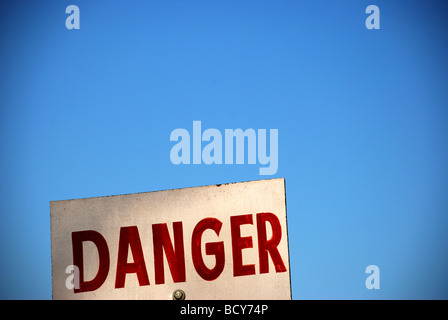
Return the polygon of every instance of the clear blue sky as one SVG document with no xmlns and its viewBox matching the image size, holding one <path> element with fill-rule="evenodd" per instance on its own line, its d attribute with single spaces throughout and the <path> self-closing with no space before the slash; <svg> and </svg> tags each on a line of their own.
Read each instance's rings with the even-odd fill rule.
<svg viewBox="0 0 448 320">
<path fill-rule="evenodd" d="M 50 212 L 48 201 L 129 193 L 279 177 L 286 178 L 289 240 L 293 299 L 371 299 L 448 298 L 448 34 L 447 5 L 445 1 L 328 1 L 272 0 L 204 1 L 3 1 L 0 10 L 0 299 L 51 299 Z M 191 130 L 193 120 L 201 120 L 203 128 L 279 129 L 279 167 L 275 176 L 259 176 L 259 165 L 173 165 L 170 160 L 170 132 L 178 127 Z M 366 290 L 364 269 L 374 263 L 381 270 L 381 290 Z M 380 7 L 380 30 L 365 29 L 365 8 L 372 3 Z M 66 7 L 72 3 L 80 7 L 80 30 L 65 29 Z"/>
</svg>

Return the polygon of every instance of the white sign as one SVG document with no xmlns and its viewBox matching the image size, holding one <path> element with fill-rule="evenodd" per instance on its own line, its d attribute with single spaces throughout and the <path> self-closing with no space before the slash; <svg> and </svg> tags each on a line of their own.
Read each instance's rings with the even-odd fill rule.
<svg viewBox="0 0 448 320">
<path fill-rule="evenodd" d="M 267 299 L 291 299 L 289 260 L 286 217 L 285 188 L 285 179 L 272 179 L 247 182 L 114 196 L 51 202 L 52 281 L 54 299 Z"/>
</svg>

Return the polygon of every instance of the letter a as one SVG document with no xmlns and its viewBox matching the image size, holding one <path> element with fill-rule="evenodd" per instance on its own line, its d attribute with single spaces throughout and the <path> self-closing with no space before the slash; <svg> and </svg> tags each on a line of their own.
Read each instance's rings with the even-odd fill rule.
<svg viewBox="0 0 448 320">
<path fill-rule="evenodd" d="M 190 164 L 190 136 L 188 131 L 184 129 L 180 128 L 173 130 L 170 136 L 170 141 L 178 141 L 180 137 L 180 142 L 173 146 L 170 152 L 170 159 L 173 164 L 177 165 L 181 163 L 186 164 Z M 181 156 L 178 154 L 181 153 Z"/>
<path fill-rule="evenodd" d="M 374 265 L 370 265 L 365 269 L 366 274 L 370 274 L 367 278 L 365 282 L 366 288 L 370 290 L 371 289 L 380 289 L 380 271 L 378 266 Z"/>
<path fill-rule="evenodd" d="M 380 11 L 378 6 L 374 5 L 369 5 L 366 9 L 365 13 L 370 14 L 368 13 L 372 13 L 367 18 L 365 22 L 366 28 L 370 30 L 373 29 L 380 29 Z"/>
<path fill-rule="evenodd" d="M 66 18 L 66 28 L 70 30 L 73 29 L 80 29 L 80 12 L 78 6 L 74 5 L 68 5 L 65 12 L 67 13 L 71 13 L 71 15 Z"/>
<path fill-rule="evenodd" d="M 74 265 L 68 265 L 65 271 L 66 274 L 71 274 L 67 277 L 66 282 L 66 288 L 70 290 L 77 289 L 81 288 L 80 287 L 80 280 L 79 278 L 80 272 L 78 267 Z"/>
</svg>

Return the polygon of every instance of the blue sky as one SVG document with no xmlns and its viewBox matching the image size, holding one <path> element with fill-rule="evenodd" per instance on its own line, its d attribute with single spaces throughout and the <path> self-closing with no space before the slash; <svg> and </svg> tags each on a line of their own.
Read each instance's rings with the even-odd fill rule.
<svg viewBox="0 0 448 320">
<path fill-rule="evenodd" d="M 448 200 L 448 39 L 445 1 L 294 1 L 192 1 L 75 1 L 5 1 L 0 8 L 0 191 L 0 299 L 51 299 L 51 257 L 49 201 L 130 193 L 279 177 L 286 178 L 292 292 L 294 299 L 448 299 Z M 191 131 L 193 120 L 201 120 L 203 129 L 279 129 L 279 168 L 274 176 L 259 176 L 259 165 L 173 165 L 170 160 L 170 132 L 178 127 Z M 367 291 L 365 268 L 373 263 L 381 269 L 381 289 Z M 372 3 L 380 8 L 380 30 L 367 30 L 365 8 Z M 80 30 L 66 30 L 66 6 L 76 4 L 80 10 Z"/>
</svg>

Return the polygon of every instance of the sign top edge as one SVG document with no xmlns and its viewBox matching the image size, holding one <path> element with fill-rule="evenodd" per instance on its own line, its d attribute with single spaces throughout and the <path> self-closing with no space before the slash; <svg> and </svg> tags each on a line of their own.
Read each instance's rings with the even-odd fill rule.
<svg viewBox="0 0 448 320">
<path fill-rule="evenodd" d="M 50 206 L 54 203 L 58 203 L 68 201 L 80 200 L 95 199 L 101 198 L 116 197 L 130 195 L 145 194 L 149 193 L 162 192 L 174 190 L 181 190 L 186 189 L 201 188 L 214 186 L 218 187 L 242 183 L 250 183 L 270 181 L 277 180 L 283 180 L 283 182 L 285 182 L 285 178 L 283 177 L 279 177 L 281 178 L 261 179 L 257 180 L 241 181 L 233 182 L 218 184 L 214 184 L 198 186 L 178 188 L 166 189 L 161 190 L 147 191 L 132 193 L 117 194 L 113 195 L 101 196 L 93 197 L 77 198 L 58 200 L 51 200 L 50 202 Z"/>
</svg>

